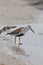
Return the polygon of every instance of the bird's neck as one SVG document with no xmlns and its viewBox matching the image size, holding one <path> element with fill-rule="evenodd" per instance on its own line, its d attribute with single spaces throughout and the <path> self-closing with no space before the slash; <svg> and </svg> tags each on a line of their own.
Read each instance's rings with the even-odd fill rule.
<svg viewBox="0 0 43 65">
<path fill-rule="evenodd" d="M 29 29 L 25 28 L 24 29 L 23 33 L 25 34 L 28 30 Z"/>
</svg>

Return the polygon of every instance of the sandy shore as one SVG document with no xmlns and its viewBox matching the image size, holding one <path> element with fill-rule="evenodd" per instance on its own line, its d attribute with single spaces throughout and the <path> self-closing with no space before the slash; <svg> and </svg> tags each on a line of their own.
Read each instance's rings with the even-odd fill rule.
<svg viewBox="0 0 43 65">
<path fill-rule="evenodd" d="M 5 36 L 2 35 L 2 39 L 0 36 L 0 65 L 43 65 L 43 10 L 38 9 L 36 5 L 35 7 L 29 5 L 28 2 L 28 1 L 13 0 L 3 0 L 5 1 L 1 0 L 0 1 L 0 28 L 4 27 L 2 26 L 11 25 L 16 25 L 20 26 L 24 25 L 22 26 L 29 24 L 31 25 L 35 32 L 35 34 L 34 34 L 30 31 L 22 38 L 21 38 L 23 45 L 20 46 L 18 50 L 17 46 L 15 46 L 15 43 L 13 37 L 11 40 L 11 36 L 7 36 L 3 35 Z"/>
<path fill-rule="evenodd" d="M 2 24 L 7 25 L 11 24 L 10 25 L 12 24 L 13 25 L 17 23 L 38 23 L 43 21 L 39 21 L 38 22 L 39 18 L 41 19 L 40 17 L 41 15 L 42 13 L 43 15 L 43 11 L 40 10 L 32 6 L 29 6 L 27 2 L 29 1 L 21 1 L 15 0 L 17 1 L 13 0 L 15 1 L 11 0 L 9 3 L 5 2 L 2 1 L 0 4 L 0 25 L 4 25 Z M 43 17 L 41 18 L 43 19 Z"/>
</svg>

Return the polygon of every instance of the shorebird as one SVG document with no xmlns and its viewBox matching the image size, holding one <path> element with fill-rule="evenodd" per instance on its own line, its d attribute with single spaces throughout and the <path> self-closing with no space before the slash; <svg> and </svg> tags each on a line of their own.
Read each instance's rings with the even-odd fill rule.
<svg viewBox="0 0 43 65">
<path fill-rule="evenodd" d="M 9 35 L 7 34 L 12 35 L 14 36 L 15 34 L 15 43 L 16 41 L 16 37 L 19 37 L 19 41 L 20 41 L 20 37 L 24 35 L 25 35 L 25 33 L 29 30 L 30 30 L 34 33 L 35 33 L 31 27 L 32 26 L 28 25 L 25 27 L 21 27 L 9 33 L 6 34 Z"/>
<path fill-rule="evenodd" d="M 1 29 L 4 31 L 6 31 L 12 28 L 15 28 L 17 26 L 6 26 Z"/>
<path fill-rule="evenodd" d="M 5 31 L 7 31 L 8 33 L 9 29 L 17 27 L 15 26 L 6 26 L 1 29 L 0 30 L 0 34 Z"/>
</svg>

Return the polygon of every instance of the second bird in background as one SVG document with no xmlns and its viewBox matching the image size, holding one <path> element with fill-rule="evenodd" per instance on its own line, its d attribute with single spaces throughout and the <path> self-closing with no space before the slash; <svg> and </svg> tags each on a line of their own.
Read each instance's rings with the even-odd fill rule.
<svg viewBox="0 0 43 65">
<path fill-rule="evenodd" d="M 16 28 L 18 26 L 5 26 L 1 29 L 0 30 L 0 34 L 6 31 L 8 32 L 11 28 Z"/>
</svg>

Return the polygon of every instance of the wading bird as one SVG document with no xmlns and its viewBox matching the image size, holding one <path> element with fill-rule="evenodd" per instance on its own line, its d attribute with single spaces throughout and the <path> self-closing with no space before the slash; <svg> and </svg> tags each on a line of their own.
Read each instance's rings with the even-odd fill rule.
<svg viewBox="0 0 43 65">
<path fill-rule="evenodd" d="M 35 33 L 31 27 L 32 26 L 28 25 L 25 27 L 21 27 L 9 33 L 6 34 L 9 35 L 7 34 L 15 36 L 15 43 L 16 41 L 16 37 L 19 37 L 19 41 L 20 41 L 20 37 L 25 35 L 25 33 L 29 30 L 30 30 L 34 33 Z"/>
<path fill-rule="evenodd" d="M 5 31 L 7 31 L 8 33 L 9 29 L 17 27 L 15 26 L 6 26 L 4 27 L 0 30 L 0 34 Z"/>
</svg>

